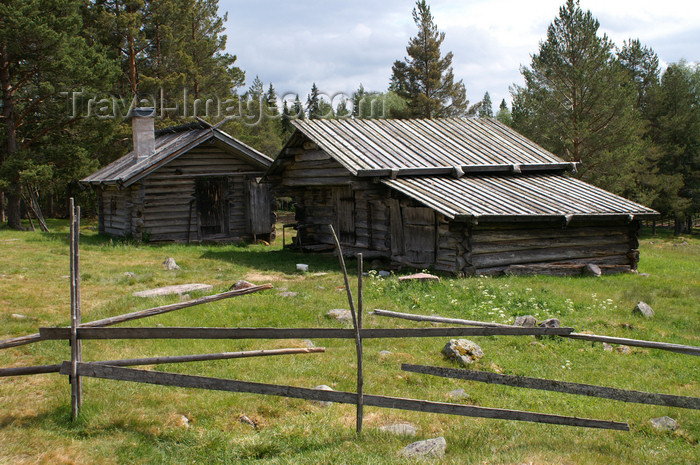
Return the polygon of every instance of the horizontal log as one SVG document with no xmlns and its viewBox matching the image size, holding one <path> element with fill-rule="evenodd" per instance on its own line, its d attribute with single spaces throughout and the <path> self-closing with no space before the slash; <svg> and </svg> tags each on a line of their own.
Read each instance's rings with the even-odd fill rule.
<svg viewBox="0 0 700 465">
<path fill-rule="evenodd" d="M 209 327 L 205 328 L 185 327 L 134 327 L 114 328 L 88 327 L 81 325 L 77 330 L 79 339 L 306 339 L 348 339 L 356 337 L 353 329 L 323 328 L 219 328 Z M 374 328 L 361 330 L 361 336 L 366 339 L 377 338 L 455 337 L 460 336 L 492 336 L 499 335 L 518 336 L 541 335 L 564 335 L 572 332 L 573 328 L 528 328 L 503 326 L 505 327 L 472 327 L 434 328 Z M 67 340 L 70 336 L 70 328 L 40 328 L 41 337 L 48 340 Z"/>
<path fill-rule="evenodd" d="M 502 324 L 490 322 L 442 317 L 433 315 L 428 316 L 398 312 L 380 309 L 374 309 L 373 314 L 380 316 L 416 321 L 427 322 L 434 322 L 450 324 L 455 324 L 471 326 L 486 327 L 508 327 L 512 328 L 516 326 Z"/>
<path fill-rule="evenodd" d="M 285 186 L 317 186 L 340 185 L 345 185 L 349 184 L 350 180 L 350 176 L 341 176 L 337 177 L 329 177 L 320 179 L 312 178 L 293 178 L 285 177 L 281 183 Z"/>
<path fill-rule="evenodd" d="M 629 247 L 629 237 L 625 234 L 611 234 L 603 236 L 567 237 L 551 238 L 539 238 L 527 240 L 523 239 L 517 239 L 513 241 L 508 241 L 485 243 L 473 243 L 472 248 L 472 253 L 476 255 L 488 253 L 497 253 L 517 251 L 542 249 L 560 247 L 589 247 L 594 248 L 604 245 L 609 245 L 620 244 Z"/>
<path fill-rule="evenodd" d="M 524 388 L 542 390 L 616 400 L 617 401 L 693 409 L 700 409 L 700 398 L 655 393 L 598 386 L 594 385 L 518 376 L 470 370 L 407 364 L 402 364 L 401 369 L 405 371 L 431 375 L 454 379 L 459 379 Z"/>
<path fill-rule="evenodd" d="M 658 349 L 690 355 L 700 356 L 700 347 L 687 345 L 633 339 L 577 333 L 571 333 L 565 336 L 569 338 L 597 342 L 604 342 L 612 344 L 620 344 L 632 346 Z"/>
<path fill-rule="evenodd" d="M 626 254 L 629 250 L 628 244 L 618 244 L 589 247 L 563 247 L 512 252 L 507 252 L 495 254 L 472 255 L 472 265 L 479 267 L 490 267 L 550 261 L 566 261 L 570 259 L 575 259 L 587 257 L 601 257 Z"/>
<path fill-rule="evenodd" d="M 344 168 L 340 167 L 334 168 L 299 169 L 288 169 L 285 174 L 288 179 L 297 178 L 295 179 L 314 178 L 327 178 L 349 176 L 348 171 Z"/>
<path fill-rule="evenodd" d="M 555 228 L 550 225 L 533 225 L 533 227 L 525 229 L 520 225 L 513 227 L 513 225 L 509 225 L 496 229 L 474 227 L 472 230 L 473 235 L 472 239 L 475 245 L 497 242 L 506 242 L 518 240 L 522 240 L 570 238 L 590 237 L 612 235 L 624 235 L 629 236 L 629 229 L 625 226 L 621 226 L 617 227 L 613 226 L 568 228 L 564 229 L 559 228 Z"/>
<path fill-rule="evenodd" d="M 264 290 L 273 288 L 272 284 L 265 284 L 260 286 L 256 286 L 244 289 L 228 291 L 223 293 L 202 297 L 188 301 L 157 307 L 93 321 L 81 324 L 80 327 L 101 327 L 148 317 L 194 306 L 257 292 Z M 0 341 L 0 349 L 29 344 L 43 339 L 40 333 L 2 341 Z M 70 328 L 50 328 L 53 329 L 63 329 L 70 330 Z"/>
<path fill-rule="evenodd" d="M 285 348 L 281 349 L 268 349 L 247 351 L 201 354 L 176 356 L 167 356 L 127 359 L 84 362 L 89 363 L 116 366 L 128 366 L 151 365 L 205 361 L 268 356 L 317 353 L 325 352 L 325 348 Z M 53 373 L 59 373 L 62 364 L 47 365 L 24 367 L 0 368 L 0 377 L 4 377 Z"/>
<path fill-rule="evenodd" d="M 358 398 L 356 393 L 340 391 L 328 391 L 290 386 L 269 384 L 169 373 L 148 371 L 86 363 L 77 363 L 77 371 L 80 376 L 135 382 L 158 385 L 268 395 L 338 403 L 357 404 Z M 364 405 L 377 407 L 484 418 L 512 420 L 583 427 L 629 431 L 629 425 L 619 422 L 571 417 L 514 410 L 492 408 L 364 394 L 363 399 Z M 64 362 L 60 372 L 67 375 L 70 371 L 70 362 Z"/>
</svg>

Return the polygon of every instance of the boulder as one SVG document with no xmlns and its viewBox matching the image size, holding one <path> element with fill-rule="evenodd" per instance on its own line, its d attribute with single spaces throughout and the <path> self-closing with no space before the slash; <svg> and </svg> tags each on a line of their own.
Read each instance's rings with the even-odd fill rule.
<svg viewBox="0 0 700 465">
<path fill-rule="evenodd" d="M 256 429 L 257 429 L 258 424 L 252 419 L 246 415 L 242 413 L 239 417 L 239 422 L 250 425 L 251 426 Z"/>
<path fill-rule="evenodd" d="M 634 308 L 632 313 L 634 314 L 638 314 L 643 316 L 646 318 L 651 318 L 654 316 L 654 312 L 652 308 L 646 303 L 642 301 L 640 301 Z"/>
<path fill-rule="evenodd" d="M 481 348 L 474 342 L 466 339 L 452 339 L 443 347 L 442 352 L 448 359 L 460 362 L 463 366 L 467 366 L 483 356 L 484 354 Z"/>
<path fill-rule="evenodd" d="M 402 276 L 398 278 L 399 282 L 419 281 L 423 282 L 427 281 L 440 282 L 440 278 L 434 275 L 426 273 L 418 273 L 406 276 Z"/>
<path fill-rule="evenodd" d="M 380 270 L 378 273 L 378 276 L 383 277 L 387 277 L 391 276 L 391 273 L 388 271 L 384 270 Z"/>
<path fill-rule="evenodd" d="M 400 423 L 396 424 L 386 425 L 380 427 L 381 431 L 397 435 L 415 436 L 417 432 L 417 428 L 413 425 L 409 423 Z"/>
<path fill-rule="evenodd" d="M 583 268 L 582 272 L 584 276 L 588 276 L 597 277 L 601 276 L 602 272 L 599 266 L 596 265 L 591 263 L 589 263 Z"/>
<path fill-rule="evenodd" d="M 401 450 L 401 455 L 402 455 L 408 458 L 443 458 L 445 454 L 446 444 L 444 437 L 439 437 L 437 438 L 429 439 L 412 443 L 408 445 Z"/>
<path fill-rule="evenodd" d="M 386 357 L 391 355 L 392 353 L 392 352 L 387 350 L 383 350 L 379 352 L 379 356 L 382 357 Z"/>
<path fill-rule="evenodd" d="M 524 316 L 520 316 L 516 317 L 514 324 L 515 326 L 519 326 L 531 328 L 535 327 L 537 325 L 537 321 L 535 317 L 531 315 L 522 315 Z"/>
<path fill-rule="evenodd" d="M 651 425 L 656 429 L 662 431 L 675 431 L 678 427 L 677 421 L 670 417 L 664 416 L 665 417 L 653 418 L 650 421 Z"/>
<path fill-rule="evenodd" d="M 352 322 L 352 315 L 350 310 L 344 309 L 330 309 L 326 314 L 327 317 L 337 319 L 335 320 L 346 322 Z"/>
<path fill-rule="evenodd" d="M 560 326 L 560 322 L 558 319 L 554 318 L 550 318 L 541 322 L 538 326 L 544 328 L 559 328 Z"/>
<path fill-rule="evenodd" d="M 321 407 L 328 407 L 334 404 L 333 403 L 332 401 L 312 401 L 313 404 L 318 406 Z M 318 385 L 313 388 L 313 389 L 318 390 L 330 391 L 334 391 L 335 390 L 326 385 Z"/>
<path fill-rule="evenodd" d="M 12 319 L 21 320 L 29 318 L 26 316 L 27 315 L 14 313 L 10 315 Z"/>
<path fill-rule="evenodd" d="M 174 270 L 178 270 L 182 269 L 180 268 L 172 257 L 168 257 L 162 264 L 165 269 L 170 271 Z"/>
</svg>

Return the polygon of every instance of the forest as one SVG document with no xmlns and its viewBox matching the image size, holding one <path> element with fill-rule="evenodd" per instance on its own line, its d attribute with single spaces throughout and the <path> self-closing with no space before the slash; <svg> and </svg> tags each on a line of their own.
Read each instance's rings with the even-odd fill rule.
<svg viewBox="0 0 700 465">
<path fill-rule="evenodd" d="M 683 61 L 663 66 L 655 52 L 635 37 L 616 45 L 602 32 L 593 12 L 583 10 L 577 0 L 567 0 L 560 8 L 538 49 L 532 51 L 530 63 L 521 66 L 523 83 L 510 86 L 512 105 L 503 100 L 496 109 L 487 92 L 477 103 L 469 104 L 465 83 L 453 74 L 453 52 L 441 50 L 446 34 L 438 29 L 426 0 L 418 0 L 411 14 L 417 30 L 405 48 L 406 57 L 394 61 L 386 90 L 366 90 L 359 82 L 354 95 L 334 101 L 320 92 L 315 82 L 307 95 L 285 100 L 276 94 L 274 83 L 250 76 L 237 65 L 237 57 L 226 52 L 225 18 L 216 0 L 27 0 L 0 3 L 0 79 L 2 112 L 0 122 L 0 222 L 13 229 L 22 229 L 21 219 L 34 209 L 49 217 L 65 217 L 68 197 L 77 197 L 89 208 L 92 196 L 77 181 L 131 150 L 129 110 L 135 107 L 155 107 L 157 128 L 185 123 L 197 117 L 222 126 L 227 133 L 274 158 L 293 131 L 291 121 L 297 118 L 394 118 L 495 117 L 565 160 L 580 163 L 576 177 L 658 210 L 664 218 L 674 221 L 676 234 L 692 232 L 693 219 L 700 213 L 700 66 Z"/>
</svg>

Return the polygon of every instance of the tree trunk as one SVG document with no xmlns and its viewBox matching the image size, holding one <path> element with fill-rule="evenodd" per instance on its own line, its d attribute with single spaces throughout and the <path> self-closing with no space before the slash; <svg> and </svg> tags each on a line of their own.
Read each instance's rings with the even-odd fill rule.
<svg viewBox="0 0 700 465">
<path fill-rule="evenodd" d="M 683 224 L 683 220 L 681 219 L 675 218 L 674 221 L 674 236 L 679 236 L 681 233 Z"/>
<path fill-rule="evenodd" d="M 1 223 L 6 221 L 5 210 L 5 197 L 4 192 L 0 192 L 0 223 Z"/>
<path fill-rule="evenodd" d="M 21 196 L 14 192 L 9 192 L 7 195 L 7 224 L 9 228 L 19 230 L 23 229 L 21 226 L 21 206 L 20 204 Z"/>
</svg>

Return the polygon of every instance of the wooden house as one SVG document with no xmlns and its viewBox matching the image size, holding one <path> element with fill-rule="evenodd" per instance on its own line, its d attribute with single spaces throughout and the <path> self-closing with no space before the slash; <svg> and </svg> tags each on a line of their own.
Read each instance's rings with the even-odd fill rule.
<svg viewBox="0 0 700 465">
<path fill-rule="evenodd" d="M 468 275 L 514 272 L 524 266 L 545 271 L 557 268 L 580 271 L 585 264 L 599 265 L 604 272 L 636 270 L 638 259 L 638 233 L 641 219 L 657 215 L 654 211 L 567 175 L 577 167 L 559 158 L 494 119 L 459 118 L 424 120 L 319 120 L 295 121 L 295 132 L 265 176 L 281 195 L 292 196 L 296 204 L 297 245 L 312 251 L 330 248 L 333 242 L 328 225 L 332 223 L 347 254 L 362 252 L 365 257 L 380 257 L 415 268 L 428 268 Z"/>
<path fill-rule="evenodd" d="M 137 110 L 132 119 L 134 138 L 134 150 L 82 180 L 81 183 L 92 186 L 98 195 L 99 231 L 117 236 L 130 236 L 140 240 L 163 241 L 233 241 L 255 239 L 269 239 L 274 233 L 274 200 L 267 186 L 257 183 L 273 160 L 233 138 L 222 131 L 203 122 L 198 122 L 156 131 L 150 111 L 141 112 Z"/>
</svg>

